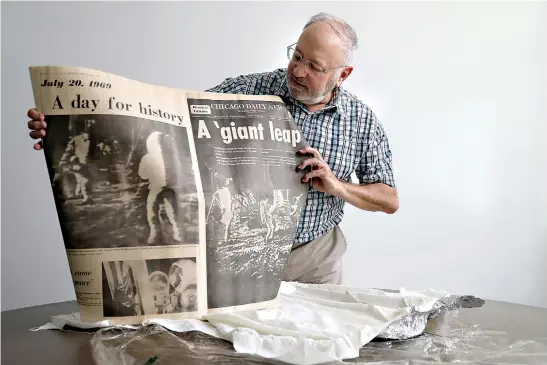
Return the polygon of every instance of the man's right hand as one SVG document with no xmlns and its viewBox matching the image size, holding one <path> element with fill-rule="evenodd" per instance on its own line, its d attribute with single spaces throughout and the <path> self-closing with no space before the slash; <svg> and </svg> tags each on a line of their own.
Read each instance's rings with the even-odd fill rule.
<svg viewBox="0 0 547 365">
<path fill-rule="evenodd" d="M 47 125 L 45 121 L 45 116 L 37 111 L 34 107 L 28 111 L 27 116 L 32 119 L 28 123 L 28 127 L 31 131 L 29 134 L 31 138 L 36 140 L 45 137 L 46 133 L 46 129 Z M 36 150 L 42 150 L 42 143 L 41 141 L 34 144 L 33 147 Z"/>
</svg>

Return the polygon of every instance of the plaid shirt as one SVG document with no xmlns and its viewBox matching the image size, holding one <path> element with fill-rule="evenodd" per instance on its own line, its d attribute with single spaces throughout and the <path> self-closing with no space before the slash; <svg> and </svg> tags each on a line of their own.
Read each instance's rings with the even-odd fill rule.
<svg viewBox="0 0 547 365">
<path fill-rule="evenodd" d="M 387 137 L 383 128 L 372 111 L 356 97 L 342 88 L 337 89 L 331 102 L 324 108 L 315 112 L 310 112 L 299 102 L 291 97 L 286 82 L 286 69 L 278 69 L 271 72 L 257 73 L 225 79 L 221 84 L 205 91 L 221 93 L 263 95 L 275 95 L 282 98 L 293 118 L 311 147 L 317 149 L 337 178 L 350 183 L 352 173 L 355 172 L 360 184 L 382 183 L 395 187 L 390 149 Z M 326 233 L 341 222 L 344 212 L 345 201 L 337 197 L 317 191 L 310 186 L 306 204 L 300 219 L 294 243 L 297 245 L 308 242 Z"/>
</svg>

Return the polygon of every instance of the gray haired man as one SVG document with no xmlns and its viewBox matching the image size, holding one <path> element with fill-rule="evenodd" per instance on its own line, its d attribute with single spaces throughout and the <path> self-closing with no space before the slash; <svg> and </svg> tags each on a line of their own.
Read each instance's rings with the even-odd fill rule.
<svg viewBox="0 0 547 365">
<path fill-rule="evenodd" d="M 297 42 L 287 47 L 288 65 L 286 69 L 279 69 L 269 72 L 242 75 L 224 80 L 221 84 L 208 90 L 212 92 L 279 96 L 285 101 L 292 116 L 311 146 L 300 151 L 311 156 L 300 167 L 312 166 L 312 171 L 305 175 L 302 181 L 311 185 L 304 210 L 301 215 L 284 280 L 311 283 L 342 284 L 342 257 L 346 250 L 346 241 L 339 227 L 344 213 L 343 209 L 346 202 L 360 209 L 368 211 L 378 211 L 391 214 L 398 210 L 399 202 L 392 169 L 392 157 L 385 131 L 373 112 L 360 100 L 341 86 L 353 71 L 353 61 L 358 42 L 355 31 L 344 21 L 328 14 L 321 13 L 312 17 L 305 26 Z M 31 138 L 39 139 L 45 136 L 46 125 L 43 115 L 31 108 L 27 114 L 32 120 L 28 122 Z M 351 183 L 351 176 L 354 172 L 360 183 Z M 33 148 L 40 150 L 42 144 L 36 143 Z"/>
</svg>

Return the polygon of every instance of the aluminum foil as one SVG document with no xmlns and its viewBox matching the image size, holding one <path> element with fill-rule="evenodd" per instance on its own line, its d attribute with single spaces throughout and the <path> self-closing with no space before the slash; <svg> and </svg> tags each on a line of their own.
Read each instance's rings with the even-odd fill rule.
<svg viewBox="0 0 547 365">
<path fill-rule="evenodd" d="M 461 308 L 475 308 L 483 306 L 485 302 L 484 300 L 470 295 L 462 296 L 457 296 L 453 295 L 437 301 L 430 311 L 420 312 L 414 309 L 410 314 L 390 324 L 386 330 L 377 336 L 377 339 L 395 339 L 400 340 L 413 338 L 422 334 L 426 328 L 430 320 L 435 318 L 444 313 Z"/>
</svg>

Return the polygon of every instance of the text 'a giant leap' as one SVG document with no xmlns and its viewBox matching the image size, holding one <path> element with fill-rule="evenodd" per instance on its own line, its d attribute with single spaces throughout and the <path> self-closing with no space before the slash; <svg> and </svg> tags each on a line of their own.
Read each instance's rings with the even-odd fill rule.
<svg viewBox="0 0 547 365">
<path fill-rule="evenodd" d="M 227 144 L 231 144 L 233 140 L 242 139 L 247 139 L 264 140 L 264 127 L 260 122 L 256 125 L 244 126 L 236 126 L 235 122 L 231 122 L 229 127 L 220 127 L 217 121 L 212 121 L 216 128 L 220 130 L 220 134 L 224 143 Z M 287 129 L 274 127 L 273 122 L 269 120 L 267 132 L 268 131 L 270 140 L 280 142 L 290 143 L 295 148 L 301 140 L 300 131 L 296 129 Z M 198 134 L 198 138 L 212 138 L 204 120 L 199 120 Z"/>
</svg>

